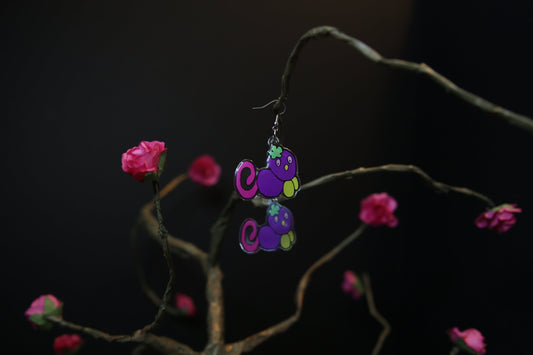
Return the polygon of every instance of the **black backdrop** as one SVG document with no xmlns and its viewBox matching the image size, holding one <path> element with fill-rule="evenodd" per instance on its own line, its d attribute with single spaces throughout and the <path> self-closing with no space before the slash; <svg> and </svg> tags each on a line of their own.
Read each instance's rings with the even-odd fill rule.
<svg viewBox="0 0 533 355">
<path fill-rule="evenodd" d="M 273 118 L 270 110 L 254 111 L 250 109 L 277 97 L 284 64 L 296 40 L 309 28 L 326 23 L 362 40 L 386 56 L 424 62 L 463 87 L 509 109 L 530 116 L 532 4 L 516 1 L 428 2 L 430 1 L 378 1 L 248 2 L 59 2 L 35 4 L 16 2 L 2 5 L 4 112 L 2 126 L 4 152 L 3 186 L 3 307 L 8 328 L 5 347 L 24 354 L 50 354 L 52 337 L 64 331 L 38 332 L 29 327 L 22 314 L 35 297 L 52 292 L 65 302 L 64 318 L 112 333 L 128 333 L 151 321 L 155 310 L 138 288 L 128 243 L 128 231 L 140 207 L 151 198 L 151 186 L 138 184 L 120 170 L 120 153 L 142 140 L 164 139 L 169 149 L 167 169 L 161 183 L 184 171 L 196 156 L 210 152 L 224 168 L 220 184 L 207 190 L 188 181 L 162 203 L 169 231 L 206 249 L 209 241 L 208 226 L 213 223 L 229 195 L 234 167 L 243 158 L 263 160 Z M 300 321 L 287 332 L 257 348 L 255 354 L 290 353 L 370 353 L 381 327 L 368 315 L 365 302 L 355 303 L 340 291 L 343 270 L 368 271 L 372 278 L 377 306 L 393 327 L 382 354 L 447 354 L 450 346 L 444 330 L 452 326 L 479 328 L 486 336 L 489 354 L 527 354 L 530 331 L 531 224 L 531 135 L 471 107 L 423 77 L 374 65 L 348 46 L 333 40 L 311 42 L 303 51 L 292 80 L 284 127 L 284 143 L 298 154 L 302 182 L 333 172 L 394 162 L 418 165 L 437 180 L 474 189 L 500 202 L 517 202 L 524 210 L 513 230 L 502 235 L 474 228 L 473 220 L 485 208 L 478 200 L 455 194 L 437 195 L 414 176 L 395 174 L 365 176 L 307 191 L 286 204 L 295 214 L 298 242 L 290 253 L 243 254 L 237 245 L 237 227 L 245 217 L 263 218 L 263 211 L 245 203 L 238 207 L 222 251 L 227 321 L 226 337 L 230 342 L 252 334 L 292 314 L 296 282 L 309 265 L 358 226 L 358 200 L 373 192 L 387 191 L 398 199 L 398 228 L 375 227 L 312 277 Z M 177 290 L 195 297 L 200 317 L 191 321 L 166 320 L 160 331 L 201 350 L 206 339 L 204 283 L 200 269 L 194 261 L 177 259 Z M 165 263 L 155 243 L 142 236 L 143 262 L 153 287 L 160 293 L 166 281 Z M 88 339 L 83 353 L 128 354 L 133 347 Z"/>
</svg>

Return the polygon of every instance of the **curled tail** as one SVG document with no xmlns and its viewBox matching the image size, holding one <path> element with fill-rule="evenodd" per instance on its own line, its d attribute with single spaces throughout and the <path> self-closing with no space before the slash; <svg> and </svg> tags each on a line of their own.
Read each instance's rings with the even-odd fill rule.
<svg viewBox="0 0 533 355">
<path fill-rule="evenodd" d="M 259 248 L 259 239 L 257 238 L 258 232 L 258 227 L 257 222 L 253 219 L 246 219 L 242 224 L 240 228 L 240 245 L 243 250 L 247 253 L 256 253 Z M 247 236 L 247 230 L 251 229 L 251 231 Z"/>
<path fill-rule="evenodd" d="M 257 193 L 258 188 L 257 183 L 257 174 L 255 166 L 252 161 L 246 160 L 242 160 L 238 166 L 235 171 L 234 185 L 237 192 L 242 198 L 247 199 L 252 199 Z M 250 175 L 246 179 L 245 186 L 241 185 L 243 184 L 242 173 L 246 170 L 250 170 Z"/>
</svg>

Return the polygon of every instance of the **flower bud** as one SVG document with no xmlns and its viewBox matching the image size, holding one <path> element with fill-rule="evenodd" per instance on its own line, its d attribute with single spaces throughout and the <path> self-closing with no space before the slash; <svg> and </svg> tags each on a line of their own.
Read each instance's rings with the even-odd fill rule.
<svg viewBox="0 0 533 355">
<path fill-rule="evenodd" d="M 71 355 L 76 353 L 79 349 L 83 343 L 83 339 L 79 335 L 75 334 L 64 334 L 55 338 L 53 345 L 54 350 L 57 355 Z"/>
<path fill-rule="evenodd" d="M 516 207 L 516 204 L 502 204 L 488 211 L 481 214 L 475 221 L 476 226 L 479 228 L 488 228 L 500 233 L 508 231 L 516 222 L 515 213 L 520 213 L 523 211 L 521 209 Z"/>
<path fill-rule="evenodd" d="M 386 193 L 374 193 L 367 197 L 361 201 L 359 218 L 365 223 L 372 226 L 386 225 L 389 227 L 396 227 L 398 223 L 398 219 L 394 216 L 393 212 L 397 207 L 397 201 Z"/>
<path fill-rule="evenodd" d="M 25 311 L 25 315 L 34 328 L 44 329 L 47 330 L 51 328 L 53 324 L 45 318 L 48 316 L 53 316 L 61 318 L 62 314 L 62 302 L 60 301 L 54 296 L 50 294 L 42 295 L 33 301 L 29 308 Z"/>
<path fill-rule="evenodd" d="M 345 293 L 351 296 L 356 300 L 360 299 L 364 293 L 364 288 L 362 283 L 360 279 L 353 271 L 348 270 L 344 272 L 344 277 L 342 285 L 342 288 Z"/>
<path fill-rule="evenodd" d="M 138 146 L 129 149 L 124 153 L 122 155 L 122 170 L 132 176 L 137 181 L 142 182 L 152 180 L 157 180 L 163 172 L 166 160 L 166 153 L 167 149 L 164 142 L 154 141 L 150 142 L 146 141 L 142 141 Z"/>
<path fill-rule="evenodd" d="M 188 174 L 192 181 L 204 186 L 212 186 L 216 184 L 219 180 L 221 173 L 221 167 L 217 163 L 212 156 L 208 155 L 203 155 L 196 158 L 189 167 Z"/>
<path fill-rule="evenodd" d="M 187 295 L 179 293 L 176 293 L 175 299 L 176 307 L 179 310 L 186 316 L 189 317 L 194 317 L 196 314 L 196 308 L 193 299 Z"/>
<path fill-rule="evenodd" d="M 448 330 L 447 332 L 451 340 L 456 346 L 465 351 L 469 353 L 477 355 L 481 355 L 485 354 L 486 350 L 485 351 L 486 346 L 483 335 L 476 329 L 473 328 L 467 329 L 461 332 L 457 327 L 455 327 Z"/>
</svg>

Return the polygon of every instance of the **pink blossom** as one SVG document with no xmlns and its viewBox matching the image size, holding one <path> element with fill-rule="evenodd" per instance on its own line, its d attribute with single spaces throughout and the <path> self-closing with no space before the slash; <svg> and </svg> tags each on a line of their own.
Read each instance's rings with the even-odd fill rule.
<svg viewBox="0 0 533 355">
<path fill-rule="evenodd" d="M 343 291 L 351 296 L 356 300 L 360 299 L 364 293 L 364 289 L 362 284 L 360 280 L 357 276 L 353 271 L 348 270 L 344 272 L 344 277 L 343 281 L 342 286 Z"/>
<path fill-rule="evenodd" d="M 25 311 L 25 315 L 34 328 L 40 328 L 47 329 L 51 328 L 52 324 L 46 318 L 46 316 L 52 316 L 61 317 L 62 311 L 62 303 L 54 296 L 50 294 L 45 295 L 41 295 L 31 303 L 30 307 Z"/>
<path fill-rule="evenodd" d="M 161 175 L 166 159 L 166 153 L 167 149 L 164 142 L 154 141 L 150 142 L 146 141 L 142 141 L 138 146 L 129 149 L 124 153 L 122 155 L 122 170 L 132 176 L 137 181 L 142 182 L 149 179 L 157 179 Z"/>
<path fill-rule="evenodd" d="M 521 209 L 516 207 L 516 204 L 505 204 L 495 207 L 488 211 L 481 214 L 475 221 L 476 226 L 479 228 L 487 228 L 492 229 L 500 233 L 508 231 L 516 222 L 516 217 L 515 219 L 514 213 L 520 213 L 523 211 Z"/>
<path fill-rule="evenodd" d="M 457 327 L 453 327 L 447 331 L 450 338 L 452 342 L 460 348 L 468 352 L 475 354 L 482 355 L 486 353 L 486 345 L 484 342 L 484 337 L 478 330 L 473 328 L 467 329 L 461 332 Z"/>
<path fill-rule="evenodd" d="M 212 186 L 216 184 L 219 180 L 221 173 L 221 167 L 217 163 L 212 156 L 206 154 L 198 157 L 193 161 L 189 168 L 188 173 L 191 180 L 195 182 L 204 186 Z"/>
<path fill-rule="evenodd" d="M 79 349 L 83 342 L 82 338 L 76 334 L 64 334 L 55 338 L 53 345 L 53 347 L 57 355 L 68 355 L 76 353 Z"/>
<path fill-rule="evenodd" d="M 196 314 L 196 308 L 193 299 L 187 295 L 179 293 L 176 293 L 175 299 L 176 303 L 176 308 L 179 310 L 184 312 L 184 314 L 188 317 L 194 317 Z"/>
<path fill-rule="evenodd" d="M 397 201 L 386 193 L 374 193 L 367 197 L 361 201 L 359 218 L 365 223 L 372 226 L 386 225 L 390 227 L 396 227 L 398 223 L 398 219 L 394 216 L 393 212 L 397 207 Z"/>
</svg>

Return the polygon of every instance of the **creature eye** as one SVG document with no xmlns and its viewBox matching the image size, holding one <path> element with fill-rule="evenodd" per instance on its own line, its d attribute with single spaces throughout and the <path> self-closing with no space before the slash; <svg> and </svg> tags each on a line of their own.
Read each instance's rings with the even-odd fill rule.
<svg viewBox="0 0 533 355">
<path fill-rule="evenodd" d="M 290 165 L 293 161 L 292 157 L 290 156 L 288 156 L 287 161 Z"/>
<path fill-rule="evenodd" d="M 289 218 L 288 213 L 285 213 L 284 216 L 285 219 L 287 220 Z"/>
<path fill-rule="evenodd" d="M 276 166 L 278 166 L 278 168 L 281 164 L 281 163 L 280 159 L 277 159 L 276 162 Z"/>
<path fill-rule="evenodd" d="M 278 223 L 278 216 L 275 216 L 274 219 L 275 223 Z"/>
</svg>

